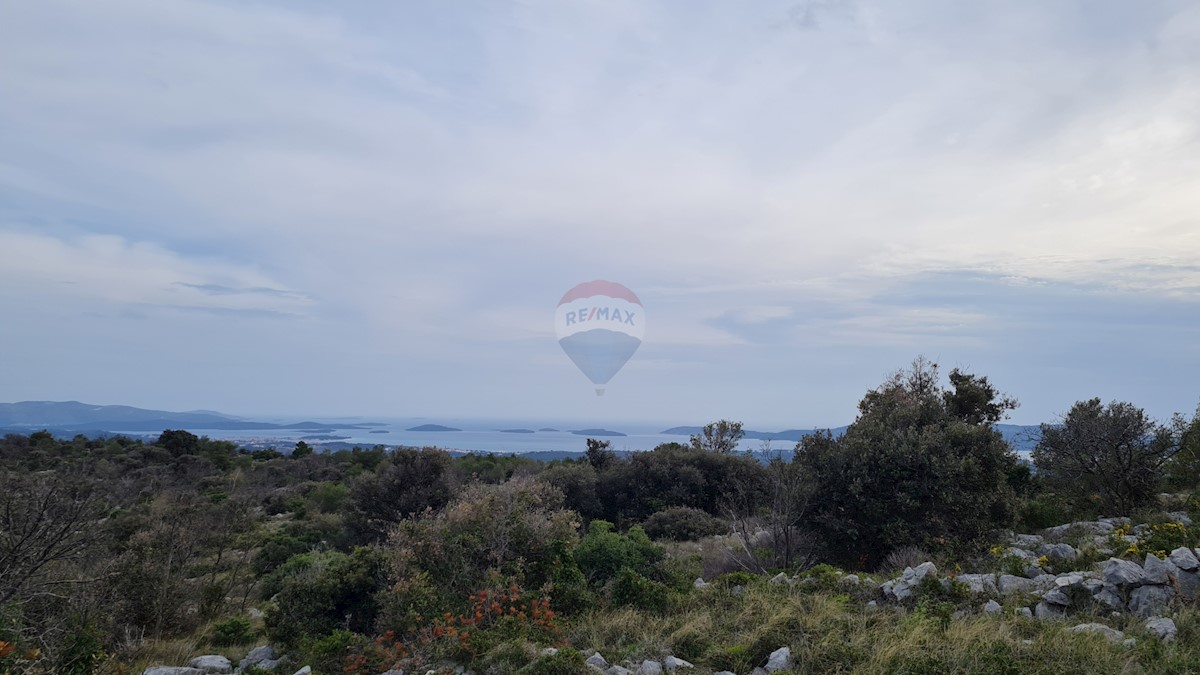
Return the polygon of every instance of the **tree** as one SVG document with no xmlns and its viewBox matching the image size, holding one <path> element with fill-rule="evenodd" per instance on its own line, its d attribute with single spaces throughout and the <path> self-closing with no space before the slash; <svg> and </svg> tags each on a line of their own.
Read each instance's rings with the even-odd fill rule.
<svg viewBox="0 0 1200 675">
<path fill-rule="evenodd" d="M 389 462 L 381 467 L 377 473 L 360 476 L 352 485 L 350 495 L 350 508 L 346 523 L 359 543 L 369 543 L 383 539 L 391 528 L 409 516 L 423 512 L 427 509 L 439 509 L 449 502 L 452 495 L 450 480 L 452 473 L 452 463 L 448 454 L 439 450 L 398 449 L 392 454 Z"/>
<path fill-rule="evenodd" d="M 742 423 L 722 419 L 704 426 L 701 433 L 690 437 L 691 447 L 695 450 L 711 452 L 722 454 L 730 454 L 737 450 L 738 444 L 744 435 Z"/>
<path fill-rule="evenodd" d="M 312 447 L 304 441 L 302 439 L 296 443 L 290 456 L 293 459 L 298 459 L 311 455 L 315 452 Z"/>
<path fill-rule="evenodd" d="M 941 389 L 938 365 L 918 357 L 907 370 L 895 372 L 878 388 L 868 391 L 859 404 L 859 415 L 839 439 L 826 432 L 808 436 L 797 444 L 795 458 L 812 487 L 811 520 L 827 543 L 829 556 L 844 563 L 869 567 L 878 564 L 892 549 L 912 545 L 930 548 L 964 548 L 982 540 L 992 529 L 1009 525 L 1015 512 L 1015 494 L 1009 482 L 1017 467 L 1016 455 L 992 425 L 1017 403 L 1001 395 L 983 378 L 954 371 L 950 389 Z"/>
<path fill-rule="evenodd" d="M 600 471 L 611 465 L 617 458 L 610 448 L 611 442 L 606 440 L 602 440 L 591 438 L 586 439 L 587 449 L 585 455 L 586 460 L 596 471 Z"/>
<path fill-rule="evenodd" d="M 1104 406 L 1098 397 L 1075 404 L 1059 425 L 1042 424 L 1042 437 L 1033 452 L 1034 463 L 1049 482 L 1080 505 L 1091 505 L 1108 515 L 1127 515 L 1137 508 L 1151 503 L 1162 481 L 1166 464 L 1180 449 L 1179 437 L 1171 427 L 1157 424 L 1132 403 L 1114 401 Z"/>
<path fill-rule="evenodd" d="M 173 430 L 169 429 L 162 432 L 156 444 L 177 456 L 185 454 L 194 454 L 198 447 L 200 440 L 197 436 L 185 430 Z"/>
<path fill-rule="evenodd" d="M 45 591 L 51 586 L 66 583 L 81 583 L 61 576 L 67 564 L 86 555 L 99 539 L 102 529 L 98 524 L 99 505 L 91 485 L 78 479 L 47 474 L 18 476 L 0 474 L 5 486 L 0 492 L 0 608 L 14 600 Z"/>
<path fill-rule="evenodd" d="M 1183 415 L 1175 415 L 1172 420 L 1172 427 L 1179 441 L 1179 448 L 1166 467 L 1170 485 L 1177 489 L 1194 489 L 1200 487 L 1200 407 L 1189 422 Z"/>
</svg>

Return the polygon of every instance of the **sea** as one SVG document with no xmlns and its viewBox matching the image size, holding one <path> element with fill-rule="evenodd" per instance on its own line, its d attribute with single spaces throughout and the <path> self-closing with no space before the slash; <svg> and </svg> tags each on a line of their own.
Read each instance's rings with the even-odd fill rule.
<svg viewBox="0 0 1200 675">
<path fill-rule="evenodd" d="M 648 425 L 644 423 L 610 423 L 546 422 L 412 418 L 263 419 L 254 420 L 284 425 L 302 422 L 317 422 L 321 428 L 252 430 L 233 430 L 189 428 L 192 433 L 214 439 L 227 440 L 249 448 L 273 447 L 281 451 L 289 450 L 301 439 L 318 450 L 376 446 L 434 447 L 453 451 L 514 454 L 553 452 L 585 452 L 588 437 L 609 441 L 612 450 L 626 452 L 650 450 L 664 443 L 688 443 L 690 435 L 660 433 L 671 425 Z M 772 441 L 769 447 L 759 440 L 743 440 L 739 447 L 742 451 L 792 450 L 794 441 Z M 413 430 L 430 424 L 454 430 Z M 146 432 L 116 432 L 138 437 Z"/>
</svg>

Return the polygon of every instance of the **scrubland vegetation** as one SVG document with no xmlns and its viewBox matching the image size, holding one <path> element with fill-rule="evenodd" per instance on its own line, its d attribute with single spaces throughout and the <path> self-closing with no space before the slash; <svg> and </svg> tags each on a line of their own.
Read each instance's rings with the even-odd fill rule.
<svg viewBox="0 0 1200 675">
<path fill-rule="evenodd" d="M 985 615 L 954 585 L 929 584 L 902 604 L 883 603 L 877 583 L 927 559 L 949 572 L 1007 571 L 1003 537 L 1097 516 L 1125 516 L 1156 525 L 1123 551 L 1129 558 L 1200 543 L 1196 529 L 1158 513 L 1166 507 L 1200 517 L 1200 418 L 1153 422 L 1131 403 L 1079 402 L 1060 424 L 1046 428 L 1032 467 L 1020 461 L 992 426 L 1017 404 L 983 377 L 954 371 L 944 382 L 934 365 L 919 360 L 864 395 L 858 417 L 842 437 L 814 434 L 798 444 L 791 460 L 735 453 L 741 425 L 722 421 L 691 440 L 623 457 L 593 439 L 577 460 L 548 463 L 491 455 L 454 456 L 436 449 L 252 452 L 180 431 L 165 431 L 154 444 L 123 438 L 61 440 L 44 433 L 3 438 L 0 449 L 0 673 L 138 673 L 151 664 L 178 664 L 201 652 L 237 656 L 266 641 L 290 658 L 288 674 L 304 663 L 320 673 L 418 672 L 456 664 L 481 672 L 585 673 L 584 656 L 597 649 L 614 662 L 672 655 L 692 661 L 698 672 L 750 672 L 782 645 L 792 648 L 795 672 L 1010 672 L 1015 673 L 1200 672 L 1200 613 L 1186 605 L 1177 613 L 1178 639 L 1168 644 L 1146 638 L 1131 646 L 1064 631 L 1065 623 L 1022 617 L 1007 605 L 999 615 Z M 1135 620 L 1081 607 L 1088 614 L 1138 634 Z M 793 583 L 770 582 L 782 570 Z"/>
</svg>

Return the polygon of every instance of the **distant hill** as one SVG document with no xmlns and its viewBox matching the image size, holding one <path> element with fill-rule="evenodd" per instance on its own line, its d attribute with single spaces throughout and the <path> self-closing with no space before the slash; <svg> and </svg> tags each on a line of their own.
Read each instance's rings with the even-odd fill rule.
<svg viewBox="0 0 1200 675">
<path fill-rule="evenodd" d="M 252 431 L 263 430 L 301 430 L 316 433 L 327 433 L 340 429 L 359 429 L 364 425 L 324 423 L 307 421 L 283 425 L 249 420 L 210 411 L 173 412 L 118 405 L 97 405 L 78 402 L 27 401 L 14 403 L 0 403 L 0 429 L 17 432 L 45 429 L 53 433 L 64 435 L 113 432 L 138 432 L 153 433 L 171 429 Z"/>
<path fill-rule="evenodd" d="M 624 437 L 628 435 L 618 431 L 596 428 L 589 429 L 573 430 L 570 433 L 581 436 L 598 437 Z"/>
<path fill-rule="evenodd" d="M 435 424 L 424 424 L 406 429 L 407 431 L 426 432 L 455 432 L 462 431 L 461 429 Z"/>
<path fill-rule="evenodd" d="M 502 429 L 498 431 L 501 433 L 526 434 L 531 434 L 536 433 L 534 430 L 521 428 L 516 428 L 514 429 Z"/>
<path fill-rule="evenodd" d="M 120 405 L 95 405 L 72 401 L 63 402 L 41 401 L 26 401 L 14 403 L 0 403 L 0 425 L 12 427 L 73 426 L 96 425 L 131 424 L 168 420 L 174 423 L 197 427 L 208 424 L 226 424 L 240 422 L 239 418 L 206 411 L 186 412 L 180 413 L 146 409 Z"/>
</svg>

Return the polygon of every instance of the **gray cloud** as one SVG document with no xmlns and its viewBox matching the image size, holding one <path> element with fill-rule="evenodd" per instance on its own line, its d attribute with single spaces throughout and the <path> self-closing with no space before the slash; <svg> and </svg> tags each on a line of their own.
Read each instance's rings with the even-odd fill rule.
<svg viewBox="0 0 1200 675">
<path fill-rule="evenodd" d="M 862 390 L 921 350 L 1012 374 L 1014 393 L 1039 392 L 1021 412 L 1037 418 L 1068 406 L 1079 382 L 1165 410 L 1191 406 L 1178 363 L 1192 363 L 1200 267 L 1200 10 L 1185 1 L 1080 6 L 998 2 L 772 2 L 765 5 L 529 2 L 330 6 L 318 3 L 264 3 L 53 0 L 10 9 L 0 30 L 0 96 L 17 104 L 0 107 L 0 234 L 0 307 L 51 332 L 81 307 L 140 312 L 139 334 L 198 349 L 203 316 L 263 323 L 261 340 L 279 339 L 264 325 L 284 316 L 305 330 L 269 352 L 239 340 L 221 346 L 259 380 L 280 381 L 271 406 L 352 413 L 398 406 L 520 413 L 542 406 L 575 417 L 596 411 L 592 399 L 566 400 L 551 392 L 578 384 L 553 342 L 548 313 L 563 290 L 587 278 L 614 277 L 643 293 L 649 319 L 647 344 L 623 374 L 631 389 L 605 415 L 760 415 L 776 421 L 845 422 Z M 22 340 L 0 398 L 54 398 L 32 373 L 62 357 L 36 339 Z M 335 403 L 287 378 L 285 357 L 308 363 L 316 353 L 327 359 L 329 383 L 358 387 Z M 112 359 L 174 359 L 124 334 L 120 318 L 104 326 Z M 228 392 L 215 384 L 175 395 L 179 408 L 222 407 Z M 329 353 L 347 334 L 354 347 Z M 63 394 L 74 385 L 64 364 Z"/>
</svg>

